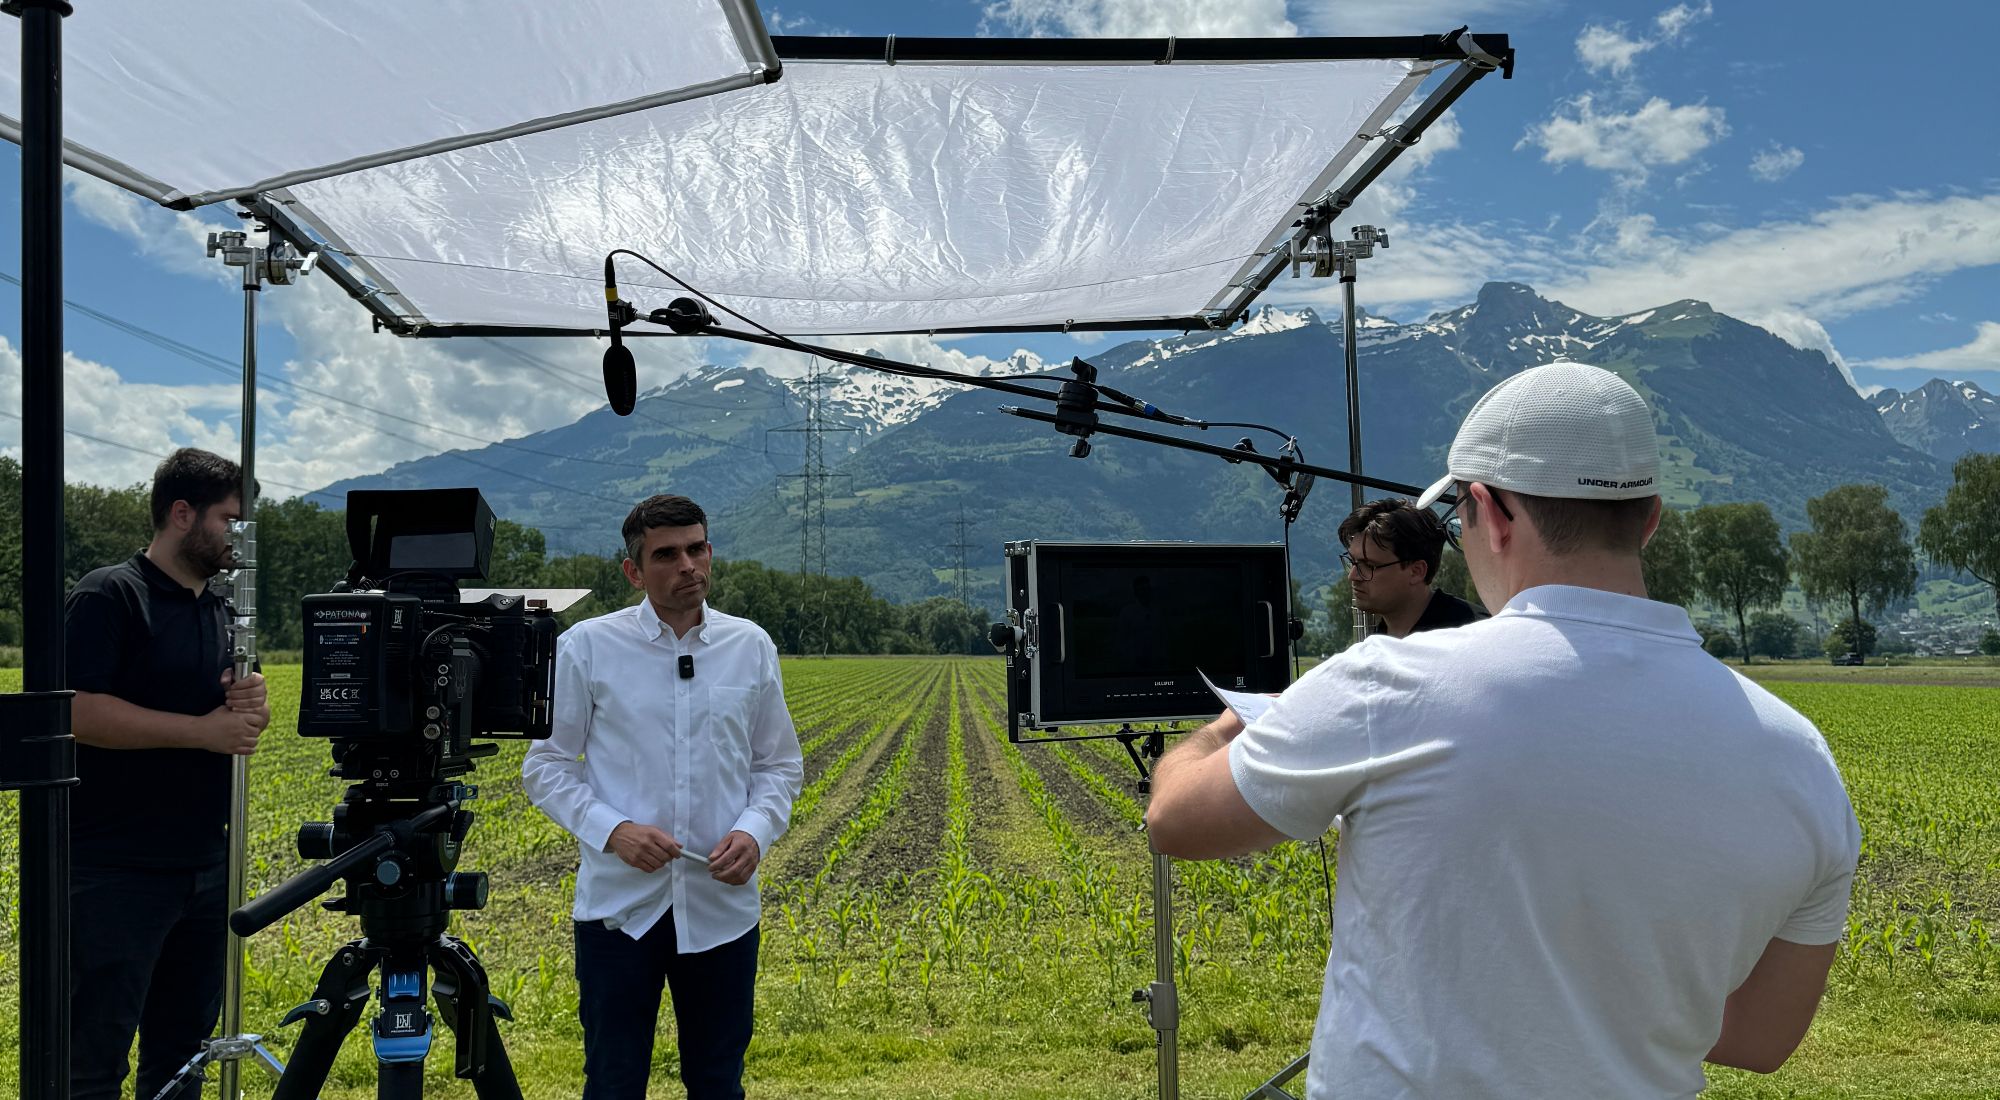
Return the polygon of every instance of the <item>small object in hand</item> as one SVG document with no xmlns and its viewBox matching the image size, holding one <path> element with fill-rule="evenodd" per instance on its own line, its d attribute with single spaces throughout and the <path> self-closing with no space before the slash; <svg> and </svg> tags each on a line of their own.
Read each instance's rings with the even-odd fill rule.
<svg viewBox="0 0 2000 1100">
<path fill-rule="evenodd" d="M 697 853 L 684 847 L 681 852 L 681 858 L 688 859 L 705 867 L 709 865 L 710 861 L 707 857 Z"/>
</svg>

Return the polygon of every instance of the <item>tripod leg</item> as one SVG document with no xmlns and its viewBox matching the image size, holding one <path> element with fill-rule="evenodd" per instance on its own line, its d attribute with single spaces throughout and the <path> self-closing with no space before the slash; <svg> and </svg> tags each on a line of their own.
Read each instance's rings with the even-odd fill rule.
<svg viewBox="0 0 2000 1100">
<path fill-rule="evenodd" d="M 378 1064 L 377 1100 L 420 1100 L 423 1089 L 423 1061 L 409 1062 L 382 1062 Z"/>
<path fill-rule="evenodd" d="M 357 940 L 343 947 L 328 963 L 314 992 L 314 999 L 294 1009 L 285 1022 L 303 1018 L 304 1026 L 273 1094 L 273 1100 L 316 1100 L 345 1038 L 359 1020 L 370 993 L 366 978 L 374 963 L 373 955 Z"/>
<path fill-rule="evenodd" d="M 432 992 L 445 1020 L 455 1033 L 457 1054 L 456 1075 L 472 1081 L 479 1100 L 521 1100 L 522 1094 L 498 1032 L 496 1013 L 483 968 L 469 947 L 452 937 L 444 936 L 430 949 L 430 961 L 435 971 Z"/>
</svg>

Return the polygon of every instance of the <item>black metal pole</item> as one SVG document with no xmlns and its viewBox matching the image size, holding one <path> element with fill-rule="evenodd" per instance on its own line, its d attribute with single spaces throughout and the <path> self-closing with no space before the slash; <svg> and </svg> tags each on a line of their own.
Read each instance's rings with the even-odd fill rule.
<svg viewBox="0 0 2000 1100">
<path fill-rule="evenodd" d="M 23 686 L 28 693 L 60 691 L 65 683 L 63 539 L 63 355 L 61 29 L 72 7 L 64 0 L 10 0 L 5 9 L 21 18 L 22 138 L 22 473 Z M 24 1100 L 65 1100 L 69 1097 L 70 1023 L 69 789 L 65 784 L 24 788 L 21 798 L 21 1001 L 21 1094 Z M 67 707 L 57 709 L 59 728 L 39 731 L 43 736 L 68 737 Z"/>
</svg>

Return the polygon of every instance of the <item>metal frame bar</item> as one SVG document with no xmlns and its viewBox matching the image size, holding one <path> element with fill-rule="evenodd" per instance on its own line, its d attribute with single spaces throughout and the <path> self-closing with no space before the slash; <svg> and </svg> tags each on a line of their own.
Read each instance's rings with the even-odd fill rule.
<svg viewBox="0 0 2000 1100">
<path fill-rule="evenodd" d="M 66 143 L 63 155 L 66 164 L 139 194 L 171 209 L 185 210 L 233 199 L 241 199 L 315 180 L 541 132 L 772 82 L 781 77 L 782 65 L 753 0 L 716 0 L 745 56 L 746 72 L 664 92 L 658 92 L 473 133 L 438 139 L 281 174 L 247 185 L 188 195 L 109 156 L 75 143 Z M 0 136 L 19 143 L 22 134 L 19 120 L 0 113 Z"/>
<path fill-rule="evenodd" d="M 1261 63 L 1363 60 L 1463 61 L 1467 55 L 1460 43 L 1462 32 L 1438 35 L 1269 38 L 1233 38 L 1019 39 L 940 37 L 927 38 L 869 37 L 772 36 L 772 41 L 782 59 L 807 62 L 950 63 L 1134 64 L 1206 63 Z M 1512 53 L 1505 35 L 1472 36 L 1478 48 L 1511 67 Z"/>
<path fill-rule="evenodd" d="M 282 192 L 241 201 L 241 205 L 266 222 L 271 231 L 303 252 L 322 252 L 318 268 L 370 312 L 378 326 L 401 336 L 418 335 L 423 326 L 420 316 L 415 322 L 390 307 L 390 300 L 408 307 L 413 314 L 415 306 L 394 289 L 382 289 L 388 282 L 370 265 L 345 250 L 340 239 L 310 214 L 305 207 Z"/>
<path fill-rule="evenodd" d="M 1326 235 L 1333 224 L 1390 165 L 1475 82 L 1492 70 L 1511 74 L 1513 51 L 1505 46 L 1505 36 L 1454 36 L 1472 40 L 1459 65 L 1419 106 L 1399 128 L 1395 138 L 1386 140 L 1339 187 L 1310 205 L 1277 247 L 1271 249 L 1226 304 L 1219 305 L 1219 326 L 1226 327 L 1241 319 L 1258 296 L 1268 289 L 1289 260 L 1293 248 L 1314 236 Z M 1492 52 L 1495 38 L 1499 40 L 1499 53 Z"/>
</svg>

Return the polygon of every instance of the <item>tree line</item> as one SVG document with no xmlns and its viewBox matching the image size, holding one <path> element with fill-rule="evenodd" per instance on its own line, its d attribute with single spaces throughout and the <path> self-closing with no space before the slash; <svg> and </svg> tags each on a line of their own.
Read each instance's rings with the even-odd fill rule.
<svg viewBox="0 0 2000 1100">
<path fill-rule="evenodd" d="M 1798 621 L 1776 609 L 1794 579 L 1809 602 L 1840 607 L 1845 613 L 1823 643 L 1827 654 L 1873 654 L 1878 648 L 1877 630 L 1865 618 L 1914 595 L 1918 579 L 1917 552 L 1942 567 L 1971 576 L 1991 589 L 2000 618 L 2000 454 L 1970 453 L 1954 464 L 1954 483 L 1943 502 L 1924 513 L 1912 543 L 1906 521 L 1888 505 L 1886 488 L 1875 484 L 1845 484 L 1807 502 L 1808 528 L 1785 539 L 1768 506 L 1760 502 L 1713 504 L 1686 511 L 1664 509 L 1659 528 L 1643 555 L 1646 587 L 1650 598 L 1689 607 L 1704 600 L 1733 617 L 1736 631 L 1705 631 L 1705 645 L 1719 656 L 1797 656 L 1804 645 Z M 1351 642 L 1350 590 L 1343 576 L 1327 594 L 1328 627 L 1308 634 L 1307 651 L 1335 652 Z M 1438 588 L 1477 603 L 1462 556 L 1448 548 L 1439 569 Z M 2000 655 L 2000 632 L 1989 631 L 1980 644 L 1981 651 Z"/>
<path fill-rule="evenodd" d="M 1707 505 L 1687 511 L 1668 509 L 1644 556 L 1646 586 L 1652 598 L 1687 606 L 1704 599 L 1735 619 L 1734 635 L 1713 631 L 1706 644 L 1720 655 L 1794 655 L 1802 645 L 1799 623 L 1775 609 L 1793 579 L 1811 602 L 1841 606 L 1846 612 L 1825 643 L 1830 652 L 1875 652 L 1876 630 L 1864 618 L 1915 594 L 1916 554 L 1989 585 L 2000 610 L 2000 454 L 1967 454 L 1954 465 L 1954 484 L 1943 502 L 1924 513 L 1913 544 L 1905 520 L 1887 505 L 1886 489 L 1874 484 L 1843 485 L 1807 502 L 1810 527 L 1785 540 L 1767 505 L 1755 502 Z M 891 604 L 856 577 L 805 577 L 750 561 L 718 560 L 712 574 L 711 606 L 759 622 L 786 654 L 987 653 L 988 612 L 940 595 L 908 605 Z M 301 648 L 300 597 L 329 589 L 349 567 L 343 513 L 298 498 L 258 502 L 259 637 L 267 651 Z M 587 588 L 592 594 L 560 616 L 566 624 L 635 603 L 639 596 L 622 575 L 618 554 L 549 556 L 541 531 L 500 519 L 487 587 Z M 123 560 L 150 540 L 149 488 L 64 487 L 64 590 L 93 568 Z M 20 644 L 20 465 L 0 456 L 0 645 Z M 1352 642 L 1347 582 L 1343 576 L 1327 593 L 1325 626 L 1315 626 L 1302 641 L 1303 652 L 1332 653 Z M 1462 557 L 1449 549 L 1439 571 L 1439 588 L 1477 602 Z M 1294 614 L 1304 619 L 1309 608 L 1294 586 Z"/>
<path fill-rule="evenodd" d="M 749 561 L 717 560 L 712 572 L 711 607 L 758 622 L 786 654 L 993 653 L 986 640 L 988 612 L 942 596 L 898 606 L 874 594 L 860 578 L 804 577 Z M 350 567 L 343 513 L 296 497 L 282 501 L 260 500 L 257 505 L 258 629 L 260 647 L 267 651 L 298 650 L 303 644 L 299 602 L 306 594 L 328 591 Z M 506 520 L 498 520 L 488 580 L 467 587 L 588 589 L 592 594 L 559 616 L 565 625 L 636 603 L 641 595 L 622 574 L 621 554 L 549 556 L 542 531 Z M 149 485 L 113 488 L 77 484 L 65 486 L 63 577 L 65 592 L 90 570 L 129 558 L 152 538 Z M 21 635 L 21 466 L 12 458 L 0 457 L 0 645 L 18 646 Z"/>
</svg>

